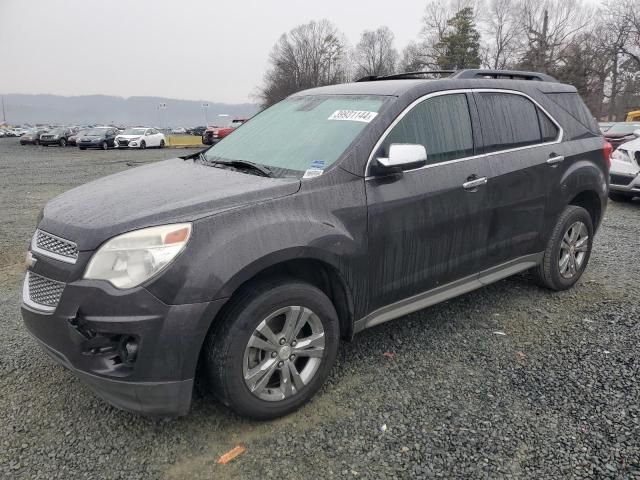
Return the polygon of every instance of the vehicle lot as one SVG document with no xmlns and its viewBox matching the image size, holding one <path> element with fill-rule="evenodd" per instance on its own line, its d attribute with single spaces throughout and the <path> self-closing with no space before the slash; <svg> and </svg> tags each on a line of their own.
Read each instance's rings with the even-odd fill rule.
<svg viewBox="0 0 640 480">
<path fill-rule="evenodd" d="M 534 286 L 525 274 L 362 333 L 353 343 L 342 346 L 330 381 L 309 405 L 289 417 L 265 424 L 238 418 L 206 396 L 198 396 L 188 417 L 169 420 L 150 420 L 116 410 L 100 400 L 69 373 L 49 360 L 22 327 L 19 308 L 24 255 L 40 208 L 51 197 L 78 184 L 144 163 L 181 154 L 185 150 L 98 151 L 20 146 L 17 139 L 0 139 L 0 176 L 2 198 L 0 248 L 0 318 L 4 328 L 0 348 L 0 477 L 35 478 L 326 478 L 506 477 L 545 478 L 567 476 L 640 477 L 640 362 L 637 349 L 640 341 L 640 248 L 640 202 L 610 205 L 594 247 L 590 268 L 574 290 L 554 294 Z M 216 458 L 241 442 L 248 451 L 228 465 L 217 465 Z"/>
</svg>

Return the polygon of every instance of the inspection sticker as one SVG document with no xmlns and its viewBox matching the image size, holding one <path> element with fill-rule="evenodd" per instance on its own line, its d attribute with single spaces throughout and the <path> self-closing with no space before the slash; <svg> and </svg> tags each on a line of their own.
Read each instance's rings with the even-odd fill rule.
<svg viewBox="0 0 640 480">
<path fill-rule="evenodd" d="M 355 121 L 359 122 L 368 123 L 372 121 L 378 114 L 377 112 L 364 111 L 346 110 L 336 110 L 327 120 L 350 121 Z"/>
<path fill-rule="evenodd" d="M 320 176 L 323 174 L 324 170 L 320 169 L 309 169 L 305 171 L 305 173 L 302 178 L 304 179 L 313 178 Z"/>
</svg>

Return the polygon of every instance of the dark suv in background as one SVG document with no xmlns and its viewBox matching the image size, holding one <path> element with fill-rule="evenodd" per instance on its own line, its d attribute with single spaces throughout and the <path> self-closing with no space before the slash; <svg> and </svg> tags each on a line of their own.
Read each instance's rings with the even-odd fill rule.
<svg viewBox="0 0 640 480">
<path fill-rule="evenodd" d="M 88 148 L 98 148 L 104 150 L 111 148 L 115 148 L 117 146 L 116 137 L 119 133 L 118 129 L 114 127 L 96 127 L 84 132 L 82 136 L 76 139 L 76 144 L 80 150 L 84 150 Z"/>
<path fill-rule="evenodd" d="M 261 113 L 237 131 L 206 151 L 115 174 L 62 194 L 46 205 L 32 241 L 21 309 L 27 328 L 49 353 L 115 406 L 147 414 L 185 414 L 189 409 L 196 372 L 222 402 L 241 414 L 264 420 L 289 413 L 311 399 L 329 375 L 341 339 L 351 339 L 355 333 L 529 269 L 541 285 L 557 291 L 572 288 L 584 271 L 606 206 L 610 147 L 574 88 L 536 73 L 464 70 L 441 79 L 426 79 L 418 72 L 299 92 Z"/>
<path fill-rule="evenodd" d="M 42 146 L 58 145 L 63 147 L 67 145 L 69 137 L 75 134 L 75 130 L 68 128 L 55 128 L 51 130 L 40 135 L 39 142 Z"/>
</svg>

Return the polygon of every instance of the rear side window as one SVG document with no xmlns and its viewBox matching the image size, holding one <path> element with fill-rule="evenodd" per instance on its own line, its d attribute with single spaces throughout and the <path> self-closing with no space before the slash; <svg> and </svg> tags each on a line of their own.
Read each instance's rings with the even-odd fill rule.
<svg viewBox="0 0 640 480">
<path fill-rule="evenodd" d="M 599 128 L 596 121 L 580 97 L 577 93 L 547 93 L 546 96 L 568 113 L 576 120 L 585 127 L 591 131 L 599 134 Z"/>
<path fill-rule="evenodd" d="M 416 106 L 394 127 L 385 140 L 382 155 L 388 155 L 390 145 L 396 143 L 423 144 L 427 150 L 429 165 L 473 155 L 474 151 L 473 134 L 468 102 L 465 94 L 451 94 L 433 97 L 426 100 Z"/>
<path fill-rule="evenodd" d="M 559 132 L 558 128 L 543 111 L 538 108 L 537 109 L 542 135 L 542 141 L 547 142 L 553 141 L 558 138 Z"/>
<path fill-rule="evenodd" d="M 514 94 L 487 92 L 475 93 L 476 100 L 481 122 L 485 153 L 531 145 L 542 142 L 541 126 L 536 105 L 525 97 Z"/>
</svg>

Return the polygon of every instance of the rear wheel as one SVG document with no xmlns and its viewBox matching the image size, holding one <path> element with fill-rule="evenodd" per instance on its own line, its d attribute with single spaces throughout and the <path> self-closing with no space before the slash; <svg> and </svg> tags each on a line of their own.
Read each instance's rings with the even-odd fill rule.
<svg viewBox="0 0 640 480">
<path fill-rule="evenodd" d="M 166 141 L 162 140 L 160 142 L 159 148 L 163 149 L 165 146 L 165 142 Z"/>
<path fill-rule="evenodd" d="M 571 288 L 580 278 L 587 266 L 592 248 L 594 229 L 590 214 L 582 207 L 569 205 L 560 216 L 548 241 L 544 254 L 542 263 L 533 271 L 537 280 L 541 285 L 554 290 L 565 290 Z"/>
<path fill-rule="evenodd" d="M 61 147 L 65 147 L 67 144 L 67 143 L 66 139 L 62 138 L 61 138 L 59 142 L 59 144 Z"/>
<path fill-rule="evenodd" d="M 617 202 L 630 202 L 634 196 L 626 194 L 617 192 L 611 192 L 610 190 L 609 194 L 609 198 L 614 201 Z"/>
<path fill-rule="evenodd" d="M 262 283 L 246 288 L 234 299 L 221 320 L 220 326 L 210 333 L 205 344 L 203 359 L 205 378 L 217 398 L 239 414 L 259 419 L 272 419 L 288 414 L 303 405 L 317 392 L 328 376 L 336 357 L 339 340 L 339 325 L 335 308 L 327 296 L 314 286 L 290 278 Z"/>
</svg>

